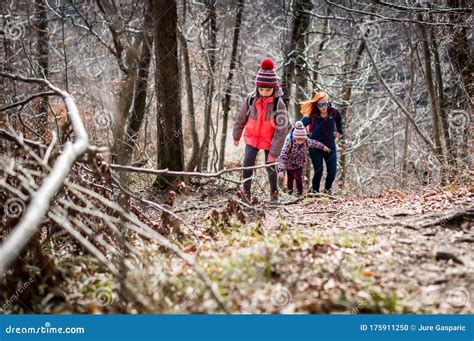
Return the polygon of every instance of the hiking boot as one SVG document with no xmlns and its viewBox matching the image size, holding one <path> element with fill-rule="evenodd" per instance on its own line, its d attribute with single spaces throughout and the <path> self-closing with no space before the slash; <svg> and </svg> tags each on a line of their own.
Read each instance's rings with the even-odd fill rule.
<svg viewBox="0 0 474 341">
<path fill-rule="evenodd" d="M 332 193 L 331 189 L 324 189 L 323 192 L 325 194 L 331 195 Z"/>
<path fill-rule="evenodd" d="M 279 203 L 278 192 L 279 191 L 275 191 L 271 193 L 270 199 L 270 203 L 273 204 L 277 204 Z"/>
</svg>

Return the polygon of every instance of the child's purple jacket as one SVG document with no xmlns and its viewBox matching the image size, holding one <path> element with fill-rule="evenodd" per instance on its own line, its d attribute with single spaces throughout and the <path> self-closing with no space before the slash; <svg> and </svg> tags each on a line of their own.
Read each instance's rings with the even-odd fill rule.
<svg viewBox="0 0 474 341">
<path fill-rule="evenodd" d="M 306 141 L 302 144 L 298 144 L 294 141 L 293 134 L 293 128 L 287 135 L 281 152 L 278 158 L 278 170 L 286 170 L 284 169 L 293 170 L 303 167 L 305 163 L 307 154 L 308 148 L 312 148 L 323 149 L 324 145 L 320 142 L 306 137 Z"/>
</svg>

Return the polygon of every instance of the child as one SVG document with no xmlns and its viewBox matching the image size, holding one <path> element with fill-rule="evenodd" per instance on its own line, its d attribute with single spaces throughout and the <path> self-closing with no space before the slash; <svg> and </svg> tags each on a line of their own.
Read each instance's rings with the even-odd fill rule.
<svg viewBox="0 0 474 341">
<path fill-rule="evenodd" d="M 264 59 L 258 72 L 255 83 L 256 87 L 256 91 L 250 94 L 244 101 L 233 127 L 233 133 L 234 145 L 238 146 L 243 132 L 246 145 L 243 166 L 248 167 L 254 166 L 259 150 L 264 150 L 265 154 L 265 161 L 267 164 L 275 162 L 282 148 L 287 132 L 287 128 L 288 116 L 285 105 L 282 99 L 283 93 L 278 83 L 276 73 L 274 69 L 274 62 L 270 59 Z M 266 168 L 268 175 L 271 189 L 270 198 L 272 203 L 278 203 L 277 173 L 274 166 Z M 253 169 L 244 169 L 243 174 L 244 182 L 243 186 L 245 199 L 250 199 L 251 184 L 253 173 Z"/>
<path fill-rule="evenodd" d="M 279 164 L 278 166 L 279 170 L 286 170 L 287 176 L 287 186 L 290 194 L 293 193 L 293 183 L 295 180 L 298 195 L 302 195 L 303 191 L 303 181 L 302 176 L 308 148 L 315 148 L 323 150 L 325 152 L 330 152 L 331 150 L 323 144 L 318 141 L 308 138 L 306 130 L 302 122 L 299 121 L 295 123 L 295 127 L 289 132 L 286 138 L 285 143 L 278 159 Z"/>
</svg>

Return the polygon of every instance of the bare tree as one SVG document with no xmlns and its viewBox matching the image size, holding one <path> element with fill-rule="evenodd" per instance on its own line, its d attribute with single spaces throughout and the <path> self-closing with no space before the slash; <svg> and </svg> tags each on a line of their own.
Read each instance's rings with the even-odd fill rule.
<svg viewBox="0 0 474 341">
<path fill-rule="evenodd" d="M 237 54 L 239 46 L 239 42 L 243 13 L 245 4 L 245 0 L 239 0 L 237 4 L 237 13 L 236 13 L 234 30 L 230 60 L 229 71 L 226 78 L 224 89 L 224 95 L 222 107 L 222 127 L 220 143 L 219 160 L 218 170 L 224 169 L 225 148 L 226 146 L 228 119 L 229 114 L 232 88 L 237 60 Z"/>
<path fill-rule="evenodd" d="M 155 23 L 154 30 L 156 67 L 155 76 L 155 89 L 157 101 L 157 150 L 158 164 L 159 168 L 168 168 L 172 170 L 184 170 L 184 156 L 182 122 L 180 84 L 180 74 L 177 47 L 177 8 L 176 1 L 172 0 L 162 0 L 154 1 L 150 0 L 152 3 Z M 157 177 L 157 184 L 163 184 L 164 177 Z"/>
</svg>

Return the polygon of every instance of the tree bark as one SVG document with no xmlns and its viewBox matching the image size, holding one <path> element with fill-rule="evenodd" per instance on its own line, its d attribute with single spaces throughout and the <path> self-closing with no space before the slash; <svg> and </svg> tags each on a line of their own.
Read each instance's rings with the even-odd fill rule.
<svg viewBox="0 0 474 341">
<path fill-rule="evenodd" d="M 437 94 L 438 106 L 439 114 L 442 126 L 444 140 L 446 147 L 446 159 L 449 165 L 452 160 L 454 156 L 453 149 L 453 144 L 449 132 L 448 118 L 447 115 L 444 98 L 444 88 L 441 65 L 437 42 L 434 34 L 434 30 L 432 27 L 430 30 L 430 37 L 434 59 L 434 66 L 436 82 Z M 454 174 L 457 169 L 453 169 Z M 451 170 L 449 173 L 451 174 Z"/>
<path fill-rule="evenodd" d="M 216 42 L 217 36 L 216 13 L 216 0 L 206 0 L 209 12 L 208 22 L 209 20 L 208 29 L 208 37 L 207 41 L 208 45 L 207 52 L 209 73 L 206 86 L 206 95 L 204 128 L 205 126 L 204 137 L 200 152 L 200 158 L 202 161 L 200 165 L 198 165 L 198 170 L 207 171 L 209 158 L 209 144 L 211 131 L 211 116 L 215 85 L 214 72 L 215 72 L 216 56 Z"/>
<path fill-rule="evenodd" d="M 343 103 L 340 108 L 343 119 L 343 128 L 343 132 L 346 131 L 346 125 L 344 123 L 348 122 L 348 118 L 347 118 L 349 106 L 352 96 L 353 85 L 352 80 L 354 77 L 354 73 L 359 66 L 365 48 L 365 44 L 363 41 L 359 43 L 354 60 L 350 64 L 350 71 L 348 74 L 348 79 L 346 79 L 346 83 L 343 89 Z M 344 189 L 345 183 L 347 168 L 347 157 L 345 152 L 346 140 L 346 134 L 341 136 L 340 144 L 341 142 L 341 182 Z"/>
<path fill-rule="evenodd" d="M 182 32 L 180 32 L 181 52 L 183 57 L 186 89 L 187 97 L 187 108 L 189 117 L 192 145 L 193 145 L 190 160 L 194 160 L 198 158 L 200 146 L 199 140 L 196 128 L 196 124 L 194 102 L 194 96 L 190 63 L 189 56 L 189 52 L 186 39 Z M 189 162 L 185 169 L 189 170 Z"/>
<path fill-rule="evenodd" d="M 148 82 L 149 70 L 151 58 L 151 51 L 152 39 L 146 39 L 143 44 L 142 49 L 136 82 L 132 111 L 131 109 L 131 115 L 127 123 L 126 132 L 124 138 L 123 149 L 118 151 L 118 163 L 122 165 L 128 165 L 133 158 L 133 153 L 135 149 L 135 144 L 137 140 L 139 131 L 145 115 Z"/>
<path fill-rule="evenodd" d="M 448 47 L 448 53 L 452 63 L 457 72 L 460 74 L 467 95 L 464 100 L 465 106 L 470 108 L 472 113 L 472 98 L 474 98 L 474 59 L 472 55 L 470 46 L 467 37 L 466 27 L 459 25 L 455 25 L 461 22 L 467 25 L 469 22 L 468 18 L 464 17 L 461 13 L 452 12 L 449 14 L 451 23 L 456 24 L 450 27 L 452 40 Z M 472 7 L 472 2 L 463 0 L 448 0 L 447 2 L 449 7 Z"/>
<path fill-rule="evenodd" d="M 298 101 L 307 99 L 306 98 L 304 90 L 307 86 L 307 80 L 310 78 L 307 70 L 305 66 L 307 65 L 309 61 L 307 55 L 308 35 L 306 34 L 311 24 L 311 17 L 308 12 L 312 10 L 313 6 L 311 1 L 302 1 L 301 8 L 297 9 L 296 15 L 300 16 L 300 24 L 295 49 L 296 54 L 295 58 L 294 73 L 294 81 L 296 85 L 295 92 L 295 99 L 296 97 L 294 120 L 296 121 L 302 118 L 299 108 Z"/>
<path fill-rule="evenodd" d="M 155 89 L 157 101 L 157 160 L 158 168 L 167 168 L 171 170 L 184 170 L 184 155 L 182 125 L 182 121 L 180 87 L 180 74 L 177 50 L 177 5 L 175 0 L 150 0 L 153 7 L 154 19 L 155 48 L 154 48 L 156 60 L 155 83 Z M 160 176 L 156 179 L 155 184 L 160 186 L 169 184 L 165 176 Z"/>
<path fill-rule="evenodd" d="M 211 112 L 215 86 L 214 76 L 216 61 L 216 42 L 217 36 L 216 13 L 216 4 L 214 0 L 207 0 L 206 4 L 209 14 L 206 20 L 208 22 L 207 31 L 207 43 L 206 54 L 208 70 L 209 74 L 206 82 L 205 91 L 205 96 L 206 100 L 204 106 L 204 131 L 203 140 L 200 147 L 198 155 L 193 154 L 186 167 L 189 172 L 196 168 L 200 171 L 202 170 L 206 171 L 208 163 L 208 150 L 210 138 L 211 124 Z"/>
<path fill-rule="evenodd" d="M 309 14 L 306 12 L 311 10 L 313 6 L 311 0 L 295 0 L 292 9 L 292 22 L 291 35 L 285 50 L 283 73 L 281 87 L 284 93 L 283 100 L 288 108 L 291 95 L 291 85 L 294 81 L 295 67 L 297 63 L 301 52 L 296 48 L 302 46 L 298 44 L 299 40 L 304 39 L 304 34 L 309 26 L 310 18 Z"/>
<path fill-rule="evenodd" d="M 37 62 L 39 67 L 38 72 L 38 76 L 45 79 L 49 79 L 49 46 L 48 23 L 48 18 L 45 0 L 35 0 L 36 19 L 37 39 Z M 42 134 L 47 133 L 48 111 L 49 103 L 47 95 L 40 100 L 40 103 L 37 113 L 39 120 L 37 121 L 38 131 Z"/>
<path fill-rule="evenodd" d="M 433 131 L 433 135 L 435 150 L 442 165 L 441 169 L 442 177 L 444 180 L 446 170 L 444 169 L 445 161 L 441 141 L 441 131 L 439 109 L 438 101 L 432 72 L 431 54 L 427 29 L 423 24 L 419 24 L 422 37 L 422 48 L 424 57 L 425 69 L 425 76 L 427 88 L 430 100 Z M 423 19 L 421 13 L 417 16 L 420 21 Z"/>
</svg>

